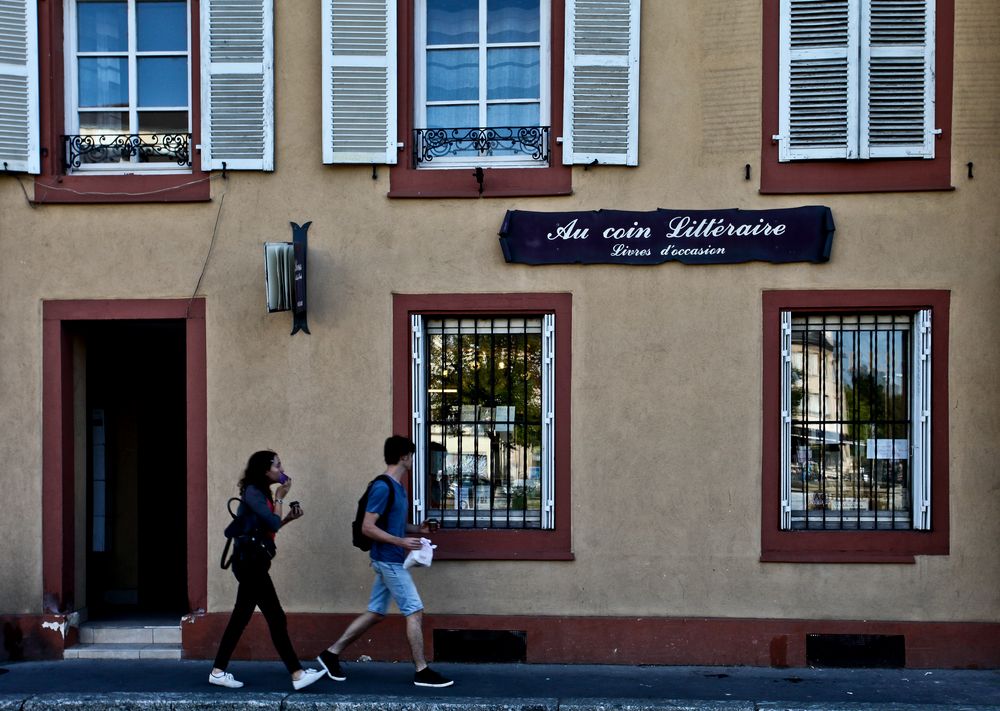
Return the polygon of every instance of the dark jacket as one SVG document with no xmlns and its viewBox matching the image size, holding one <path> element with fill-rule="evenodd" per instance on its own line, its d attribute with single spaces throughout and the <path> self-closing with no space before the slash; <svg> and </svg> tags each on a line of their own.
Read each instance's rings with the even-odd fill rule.
<svg viewBox="0 0 1000 711">
<path fill-rule="evenodd" d="M 273 535 L 281 526 L 281 518 L 270 510 L 266 495 L 255 486 L 246 486 L 237 513 L 237 517 L 231 525 L 233 530 L 227 529 L 227 535 L 241 535 L 257 530 L 268 532 Z"/>
</svg>

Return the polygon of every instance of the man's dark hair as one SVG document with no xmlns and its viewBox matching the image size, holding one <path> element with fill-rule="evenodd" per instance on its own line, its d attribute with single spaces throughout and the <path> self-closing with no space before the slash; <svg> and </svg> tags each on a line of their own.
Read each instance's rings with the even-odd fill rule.
<svg viewBox="0 0 1000 711">
<path fill-rule="evenodd" d="M 384 459 L 386 464 L 391 466 L 398 464 L 400 459 L 407 454 L 415 453 L 415 443 L 406 437 L 398 435 L 393 435 L 385 440 L 384 449 Z"/>
</svg>

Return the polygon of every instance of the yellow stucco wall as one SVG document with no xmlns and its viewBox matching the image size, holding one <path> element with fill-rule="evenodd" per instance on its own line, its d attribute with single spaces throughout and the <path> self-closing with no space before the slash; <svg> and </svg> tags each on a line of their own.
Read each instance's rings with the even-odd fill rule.
<svg viewBox="0 0 1000 711">
<path fill-rule="evenodd" d="M 843 618 L 982 621 L 1000 619 L 1000 519 L 996 515 L 1000 413 L 1000 255 L 996 249 L 1000 224 L 1000 11 L 993 0 L 957 2 L 952 192 L 767 197 L 759 195 L 761 35 L 760 3 L 747 0 L 646 0 L 643 9 L 639 168 L 574 169 L 572 196 L 559 198 L 388 200 L 388 170 L 373 182 L 370 168 L 321 165 L 319 3 L 276 3 L 276 171 L 215 176 L 209 204 L 29 206 L 13 176 L 0 179 L 0 469 L 0 487 L 8 497 L 0 523 L 0 613 L 41 611 L 41 517 L 41 415 L 42 301 L 53 299 L 187 298 L 192 295 L 207 256 L 217 218 L 218 232 L 199 292 L 207 307 L 209 610 L 226 610 L 235 596 L 235 580 L 216 565 L 228 516 L 223 508 L 251 451 L 274 447 L 293 477 L 307 517 L 279 535 L 280 554 L 272 570 L 287 611 L 360 611 L 370 579 L 364 556 L 349 546 L 347 526 L 363 483 L 381 470 L 381 441 L 390 432 L 392 292 L 564 291 L 573 293 L 572 468 L 573 562 L 443 562 L 417 575 L 429 611 L 444 613 Z M 761 390 L 761 291 L 782 288 L 932 288 L 952 291 L 949 371 L 951 555 L 918 558 L 915 565 L 760 564 Z M 580 266 L 529 267 L 504 263 L 496 234 L 506 210 L 779 208 L 810 204 L 831 206 L 837 226 L 831 261 L 825 264 L 630 267 Z M 289 221 L 313 221 L 309 236 L 309 323 L 312 334 L 289 337 L 290 315 L 264 313 L 260 244 L 290 239 Z M 746 162 L 754 168 L 752 181 L 742 179 Z"/>
</svg>

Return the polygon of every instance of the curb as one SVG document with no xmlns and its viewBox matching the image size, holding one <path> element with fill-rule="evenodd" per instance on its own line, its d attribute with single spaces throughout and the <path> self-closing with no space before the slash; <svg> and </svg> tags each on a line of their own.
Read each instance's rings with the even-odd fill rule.
<svg viewBox="0 0 1000 711">
<path fill-rule="evenodd" d="M 885 703 L 823 702 L 794 703 L 715 700 L 650 700 L 529 698 L 507 702 L 494 699 L 470 697 L 458 698 L 398 697 L 388 700 L 376 696 L 302 695 L 279 692 L 223 696 L 218 693 L 159 693 L 120 692 L 93 694 L 63 694 L 57 693 L 30 695 L 0 694 L 0 711 L 104 711 L 111 708 L 127 711 L 185 711 L 250 709 L 257 711 L 620 711 L 940 711 L 940 705 Z M 964 705 L 947 706 L 948 711 L 1000 711 L 1000 705 Z"/>
</svg>

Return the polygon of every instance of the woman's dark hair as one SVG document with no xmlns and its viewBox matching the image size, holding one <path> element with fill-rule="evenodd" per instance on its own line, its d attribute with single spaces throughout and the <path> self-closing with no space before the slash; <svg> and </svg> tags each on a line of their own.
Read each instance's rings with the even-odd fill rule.
<svg viewBox="0 0 1000 711">
<path fill-rule="evenodd" d="M 242 496 L 248 486 L 256 486 L 269 500 L 273 500 L 270 486 L 273 482 L 266 476 L 277 456 L 275 452 L 268 450 L 262 450 L 254 453 L 249 459 L 243 477 L 239 483 L 239 491 Z"/>
</svg>

